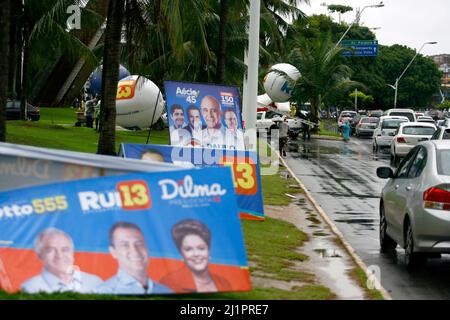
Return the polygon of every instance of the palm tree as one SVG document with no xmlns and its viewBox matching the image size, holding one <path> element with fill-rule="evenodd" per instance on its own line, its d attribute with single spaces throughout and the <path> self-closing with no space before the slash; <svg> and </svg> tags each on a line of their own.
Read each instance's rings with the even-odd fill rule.
<svg viewBox="0 0 450 320">
<path fill-rule="evenodd" d="M 311 40 L 302 39 L 297 41 L 297 45 L 292 51 L 288 57 L 288 61 L 299 69 L 301 76 L 299 80 L 293 84 L 293 99 L 298 102 L 304 102 L 309 100 L 311 104 L 311 121 L 318 122 L 318 115 L 321 104 L 337 92 L 346 90 L 359 84 L 349 79 L 353 71 L 344 64 L 341 55 L 342 48 L 338 47 L 336 48 L 331 40 L 330 35 L 324 35 Z"/>
<path fill-rule="evenodd" d="M 8 83 L 9 49 L 10 25 L 10 0 L 0 0 L 0 55 L 3 59 L 0 59 L 0 70 L 3 70 L 0 73 L 0 141 L 6 141 L 6 104 Z"/>
<path fill-rule="evenodd" d="M 109 155 L 116 155 L 115 137 L 116 115 L 116 100 L 117 86 L 119 74 L 120 51 L 122 31 L 122 23 L 126 0 L 110 0 L 108 5 L 107 18 L 107 22 L 105 34 L 103 62 L 102 79 L 101 107 L 99 132 L 100 131 L 97 153 Z"/>
</svg>

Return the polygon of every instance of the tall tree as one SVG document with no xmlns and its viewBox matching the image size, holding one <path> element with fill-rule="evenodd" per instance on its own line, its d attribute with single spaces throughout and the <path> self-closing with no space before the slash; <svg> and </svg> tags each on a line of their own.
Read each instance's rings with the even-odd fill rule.
<svg viewBox="0 0 450 320">
<path fill-rule="evenodd" d="M 117 86 L 119 74 L 121 38 L 122 34 L 123 16 L 125 8 L 125 0 L 110 0 L 108 6 L 107 22 L 105 34 L 102 79 L 101 108 L 100 123 L 99 131 L 100 131 L 97 154 L 116 155 L 115 137 L 116 115 L 116 102 Z"/>
<path fill-rule="evenodd" d="M 343 50 L 339 47 L 336 48 L 331 40 L 329 35 L 323 35 L 320 37 L 309 41 L 305 39 L 298 40 L 296 48 L 292 51 L 288 57 L 288 62 L 297 67 L 302 75 L 298 81 L 293 84 L 293 96 L 294 100 L 301 103 L 309 100 L 311 104 L 312 121 L 317 122 L 321 104 L 338 91 L 346 90 L 357 83 L 350 80 L 352 70 L 344 64 L 340 53 Z"/>
<path fill-rule="evenodd" d="M 219 47 L 217 59 L 217 74 L 216 83 L 223 83 L 225 78 L 225 60 L 227 40 L 226 34 L 227 28 L 228 16 L 229 6 L 228 0 L 220 0 L 220 10 L 219 17 L 220 15 L 219 28 L 219 43 L 218 47 Z"/>
<path fill-rule="evenodd" d="M 334 4 L 330 5 L 328 5 L 327 8 L 330 12 L 335 13 L 333 12 L 338 12 L 339 21 L 339 25 L 341 22 L 341 15 L 347 12 L 352 11 L 353 11 L 353 8 L 349 6 Z"/>
<path fill-rule="evenodd" d="M 0 125 L 0 141 L 2 142 L 6 141 L 6 105 L 7 99 L 9 59 L 9 48 L 10 26 L 10 0 L 0 0 L 0 55 L 3 59 L 0 59 Z"/>
</svg>

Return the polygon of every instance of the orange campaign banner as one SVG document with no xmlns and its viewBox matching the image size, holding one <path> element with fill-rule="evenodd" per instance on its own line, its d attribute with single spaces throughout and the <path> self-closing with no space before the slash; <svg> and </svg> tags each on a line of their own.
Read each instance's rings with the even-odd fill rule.
<svg viewBox="0 0 450 320">
<path fill-rule="evenodd" d="M 251 290 L 250 276 L 234 189 L 229 169 L 224 168 L 204 168 L 156 173 L 139 173 L 64 182 L 0 192 L 0 289 L 10 293 L 18 292 L 39 293 L 71 292 L 101 294 L 176 294 L 183 293 L 245 291 Z"/>
</svg>

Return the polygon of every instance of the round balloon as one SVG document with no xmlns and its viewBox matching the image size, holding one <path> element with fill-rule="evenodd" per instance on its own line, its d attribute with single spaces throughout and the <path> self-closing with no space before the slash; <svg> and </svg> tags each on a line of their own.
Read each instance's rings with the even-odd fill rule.
<svg viewBox="0 0 450 320">
<path fill-rule="evenodd" d="M 288 79 L 289 80 L 297 81 L 301 75 L 297 68 L 289 64 L 284 63 L 280 63 L 272 66 L 267 74 L 264 79 L 264 87 L 268 96 L 272 99 L 273 102 L 286 102 L 291 98 L 292 94 L 292 89 L 289 85 Z M 279 73 L 283 72 L 284 74 Z"/>
<path fill-rule="evenodd" d="M 89 91 L 93 94 L 101 94 L 102 82 L 102 66 L 99 66 L 98 68 L 94 70 L 90 76 L 89 85 Z M 130 73 L 124 66 L 120 65 L 119 68 L 119 75 L 118 80 L 120 80 L 128 76 L 130 76 Z"/>
<path fill-rule="evenodd" d="M 116 124 L 127 129 L 143 129 L 148 128 L 158 120 L 162 115 L 165 103 L 160 89 L 150 80 L 141 76 L 133 75 L 125 78 L 120 81 L 119 80 L 116 98 Z"/>
</svg>

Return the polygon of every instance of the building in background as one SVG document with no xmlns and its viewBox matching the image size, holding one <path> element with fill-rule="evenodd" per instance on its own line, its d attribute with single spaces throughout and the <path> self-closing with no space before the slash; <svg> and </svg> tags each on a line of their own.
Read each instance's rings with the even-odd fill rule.
<svg viewBox="0 0 450 320">
<path fill-rule="evenodd" d="M 450 54 L 441 54 L 439 55 L 430 56 L 438 66 L 440 71 L 442 72 L 441 85 L 440 92 L 436 93 L 433 97 L 433 104 L 438 104 L 442 102 L 443 98 L 450 100 Z"/>
</svg>

